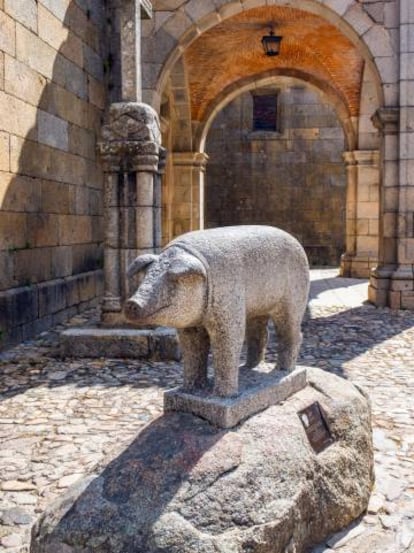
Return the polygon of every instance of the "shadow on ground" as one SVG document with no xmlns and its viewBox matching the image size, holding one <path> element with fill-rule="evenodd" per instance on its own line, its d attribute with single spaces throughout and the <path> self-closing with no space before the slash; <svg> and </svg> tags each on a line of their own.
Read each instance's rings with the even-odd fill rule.
<svg viewBox="0 0 414 553">
<path fill-rule="evenodd" d="M 52 340 L 48 345 L 36 346 L 36 342 L 23 348 L 18 348 L 7 356 L 0 356 L 0 400 L 24 393 L 29 389 L 40 386 L 55 388 L 63 386 L 90 387 L 95 386 L 106 387 L 120 387 L 126 385 L 140 389 L 155 387 L 163 389 L 181 385 L 182 371 L 180 364 L 173 362 L 169 363 L 134 360 L 106 359 L 67 359 L 63 361 L 51 356 L 56 345 Z M 342 311 L 334 307 L 312 309 L 312 316 L 308 311 L 303 326 L 304 339 L 298 362 L 304 365 L 319 367 L 346 377 L 343 365 L 374 347 L 397 336 L 405 330 L 414 326 L 414 313 L 392 311 L 388 309 L 378 309 L 372 306 L 360 306 Z M 276 356 L 274 335 L 271 334 L 267 361 L 274 362 Z"/>
<path fill-rule="evenodd" d="M 149 424 L 122 453 L 107 465 L 97 478 L 71 490 L 65 500 L 54 505 L 40 519 L 40 528 L 35 526 L 33 530 L 32 552 L 45 551 L 46 542 L 50 551 L 59 551 L 68 544 L 78 551 L 82 550 L 104 553 L 111 551 L 133 552 L 151 550 L 152 532 L 153 527 L 174 497 L 179 489 L 186 486 L 187 490 L 183 495 L 188 499 L 203 491 L 203 480 L 197 481 L 197 473 L 189 483 L 191 470 L 208 451 L 226 435 L 227 431 L 217 429 L 201 419 L 180 412 L 161 416 Z M 215 481 L 214 467 L 210 467 L 210 482 L 208 476 L 204 485 L 212 485 Z M 37 549 L 39 532 L 42 547 Z M 186 533 L 186 529 L 178 528 L 178 533 Z M 228 474 L 224 471 L 219 477 Z"/>
<path fill-rule="evenodd" d="M 324 368 L 346 377 L 343 365 L 386 341 L 394 338 L 406 330 L 414 326 L 414 313 L 406 311 L 393 311 L 387 308 L 381 309 L 368 304 L 330 314 L 326 313 L 322 316 L 311 316 L 308 312 L 303 325 L 304 340 L 300 354 L 299 363 Z"/>
</svg>

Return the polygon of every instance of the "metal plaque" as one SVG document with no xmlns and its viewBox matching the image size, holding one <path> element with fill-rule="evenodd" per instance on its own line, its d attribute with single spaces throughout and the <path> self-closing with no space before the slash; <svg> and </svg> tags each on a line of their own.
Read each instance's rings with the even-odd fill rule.
<svg viewBox="0 0 414 553">
<path fill-rule="evenodd" d="M 318 402 L 315 402 L 297 413 L 303 425 L 310 443 L 315 452 L 318 453 L 322 451 L 334 441 L 325 417 L 321 408 Z"/>
</svg>

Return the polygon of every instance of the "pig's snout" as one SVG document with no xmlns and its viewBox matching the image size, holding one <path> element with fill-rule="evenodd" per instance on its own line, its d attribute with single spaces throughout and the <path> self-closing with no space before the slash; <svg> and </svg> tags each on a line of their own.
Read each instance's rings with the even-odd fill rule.
<svg viewBox="0 0 414 553">
<path fill-rule="evenodd" d="M 131 298 L 126 301 L 124 308 L 124 312 L 127 318 L 131 320 L 138 320 L 144 316 L 144 311 L 143 307 L 137 299 Z"/>
</svg>

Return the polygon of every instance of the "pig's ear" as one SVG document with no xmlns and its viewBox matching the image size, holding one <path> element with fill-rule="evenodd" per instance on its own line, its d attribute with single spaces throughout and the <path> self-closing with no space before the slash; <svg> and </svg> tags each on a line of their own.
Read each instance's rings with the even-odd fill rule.
<svg viewBox="0 0 414 553">
<path fill-rule="evenodd" d="M 198 276 L 206 278 L 207 274 L 204 265 L 195 257 L 191 255 L 183 255 L 178 258 L 173 260 L 171 264 L 169 269 L 169 273 L 172 277 L 177 279 L 182 277 L 193 276 Z"/>
<path fill-rule="evenodd" d="M 143 270 L 149 265 L 158 259 L 158 255 L 149 254 L 145 254 L 138 257 L 128 266 L 127 271 L 127 277 L 130 278 L 139 272 Z"/>
</svg>

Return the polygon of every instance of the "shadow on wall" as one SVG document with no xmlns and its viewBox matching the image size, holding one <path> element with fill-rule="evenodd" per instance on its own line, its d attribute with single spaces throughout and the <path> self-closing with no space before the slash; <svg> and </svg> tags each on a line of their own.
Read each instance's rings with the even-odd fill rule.
<svg viewBox="0 0 414 553">
<path fill-rule="evenodd" d="M 11 30 L 15 28 L 16 46 L 10 38 L 9 51 L 5 56 L 5 78 L 0 107 L 2 112 L 0 137 L 10 155 L 1 156 L 0 191 L 0 347 L 33 336 L 90 304 L 101 293 L 103 224 L 102 215 L 102 173 L 96 157 L 96 145 L 106 101 L 104 71 L 106 49 L 103 32 L 106 21 L 104 2 L 59 2 L 43 0 L 29 14 L 16 4 L 14 18 L 4 15 Z"/>
</svg>

